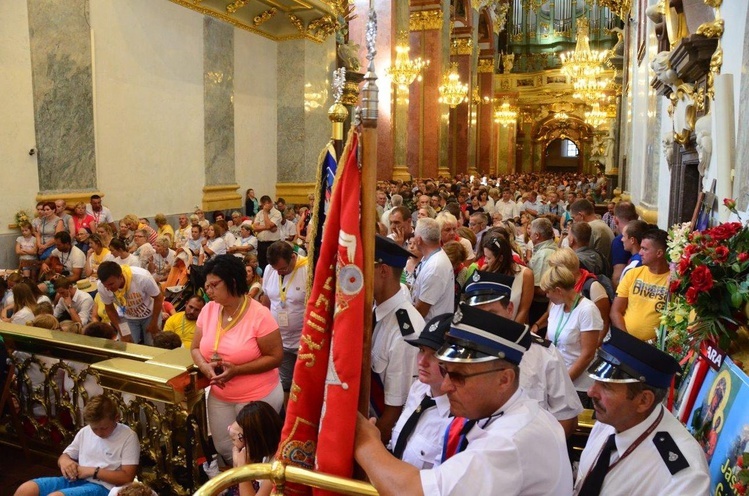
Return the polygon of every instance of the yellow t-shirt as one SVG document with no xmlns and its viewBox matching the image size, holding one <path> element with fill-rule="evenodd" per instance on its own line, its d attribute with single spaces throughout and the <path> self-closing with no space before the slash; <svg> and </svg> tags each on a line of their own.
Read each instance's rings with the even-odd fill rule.
<svg viewBox="0 0 749 496">
<path fill-rule="evenodd" d="M 196 321 L 191 321 L 185 318 L 185 312 L 183 311 L 170 316 L 165 323 L 163 331 L 172 331 L 179 336 L 182 341 L 182 344 L 184 348 L 190 349 L 196 327 Z"/>
<path fill-rule="evenodd" d="M 660 315 L 664 308 L 668 292 L 669 272 L 657 274 L 652 273 L 648 267 L 642 266 L 628 271 L 620 282 L 617 291 L 617 297 L 628 298 L 628 305 L 624 317 L 625 324 L 629 333 L 644 341 L 655 339 L 656 331 L 660 324 Z"/>
</svg>

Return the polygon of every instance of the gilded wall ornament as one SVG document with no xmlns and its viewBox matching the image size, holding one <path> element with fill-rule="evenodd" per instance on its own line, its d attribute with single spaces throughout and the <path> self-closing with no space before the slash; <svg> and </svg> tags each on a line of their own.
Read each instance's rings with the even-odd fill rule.
<svg viewBox="0 0 749 496">
<path fill-rule="evenodd" d="M 438 9 L 428 10 L 412 12 L 409 19 L 409 29 L 412 31 L 433 30 L 442 28 L 443 23 L 443 11 Z"/>
<path fill-rule="evenodd" d="M 266 22 L 274 16 L 277 12 L 277 8 L 271 8 L 254 17 L 253 20 L 253 25 L 258 26 Z"/>
<path fill-rule="evenodd" d="M 695 129 L 696 113 L 695 91 L 693 85 L 689 84 L 680 84 L 670 96 L 671 104 L 669 111 L 673 121 L 675 141 L 683 145 L 688 142 L 690 134 Z"/>
<path fill-rule="evenodd" d="M 478 60 L 477 71 L 479 73 L 494 73 L 494 60 L 489 58 L 483 58 Z"/>
<path fill-rule="evenodd" d="M 599 0 L 599 6 L 607 7 L 621 19 L 626 22 L 629 17 L 632 7 L 632 0 Z"/>
<path fill-rule="evenodd" d="M 472 38 L 454 38 L 451 43 L 451 55 L 469 55 L 473 53 L 473 49 L 474 47 Z"/>
<path fill-rule="evenodd" d="M 249 2 L 249 0 L 235 0 L 226 6 L 226 9 L 227 13 L 233 14 L 238 10 L 246 6 Z"/>
<path fill-rule="evenodd" d="M 307 34 L 314 38 L 322 41 L 334 33 L 340 26 L 336 18 L 331 15 L 327 15 L 313 20 L 307 25 Z"/>
<path fill-rule="evenodd" d="M 301 18 L 291 13 L 287 13 L 288 17 L 290 21 L 297 29 L 300 33 L 304 33 L 305 31 L 304 23 Z"/>
<path fill-rule="evenodd" d="M 718 38 L 722 37 L 724 30 L 724 19 L 716 19 L 709 22 L 704 23 L 697 28 L 696 34 L 699 34 L 709 38 Z"/>
</svg>

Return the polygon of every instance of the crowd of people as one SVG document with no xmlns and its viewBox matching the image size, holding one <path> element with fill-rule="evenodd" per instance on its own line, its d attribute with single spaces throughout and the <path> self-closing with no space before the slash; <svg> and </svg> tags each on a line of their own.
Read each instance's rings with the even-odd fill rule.
<svg viewBox="0 0 749 496">
<path fill-rule="evenodd" d="M 708 475 L 687 434 L 660 402 L 679 365 L 652 345 L 667 292 L 666 232 L 642 221 L 631 202 L 604 203 L 605 181 L 580 174 L 518 174 L 508 176 L 377 183 L 376 206 L 378 217 L 374 280 L 374 325 L 371 354 L 373 425 L 362 418 L 357 427 L 356 457 L 381 494 L 490 494 L 499 482 L 512 494 L 706 494 Z M 36 222 L 23 227 L 17 245 L 21 272 L 14 276 L 2 317 L 27 321 L 47 301 L 55 318 L 81 323 L 107 321 L 113 338 L 156 345 L 172 335 L 191 352 L 195 364 L 212 385 L 206 406 L 219 468 L 272 456 L 277 437 L 263 433 L 263 455 L 244 449 L 250 426 L 239 419 L 250 405 L 261 405 L 268 423 L 282 413 L 291 388 L 304 315 L 309 262 L 305 254 L 311 205 L 292 205 L 247 191 L 244 211 L 215 212 L 210 224 L 202 210 L 180 215 L 175 228 L 157 214 L 154 227 L 136 215 L 125 215 L 117 226 L 96 197 L 65 219 L 65 205 L 42 204 Z M 204 282 L 179 313 L 168 308 L 167 288 L 179 269 L 199 271 Z M 599 421 L 574 473 L 566 445 L 584 408 L 593 409 Z M 98 302 L 88 302 L 76 280 L 97 277 Z M 655 440 L 645 443 L 657 432 L 671 441 L 665 456 Z M 679 453 L 684 463 L 675 469 L 668 453 Z M 640 470 L 638 478 L 621 477 L 624 470 Z M 607 477 L 610 457 L 613 466 L 626 465 Z M 253 494 L 259 486 L 238 488 L 242 494 Z"/>
</svg>

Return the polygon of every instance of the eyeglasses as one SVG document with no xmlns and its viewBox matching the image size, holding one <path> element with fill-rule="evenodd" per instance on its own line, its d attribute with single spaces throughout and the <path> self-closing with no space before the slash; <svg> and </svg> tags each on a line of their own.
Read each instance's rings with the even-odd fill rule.
<svg viewBox="0 0 749 496">
<path fill-rule="evenodd" d="M 442 377 L 449 376 L 451 382 L 457 386 L 464 386 L 466 379 L 473 377 L 496 372 L 503 371 L 508 369 L 507 367 L 487 370 L 474 373 L 465 374 L 457 372 L 452 371 L 448 371 L 443 365 L 439 365 L 439 370 Z"/>
<path fill-rule="evenodd" d="M 136 234 L 132 237 L 136 238 L 135 237 L 141 238 L 145 237 L 144 235 L 140 234 Z"/>
<path fill-rule="evenodd" d="M 211 283 L 207 282 L 203 285 L 206 291 L 213 290 L 222 283 L 223 283 L 223 280 L 219 280 Z"/>
</svg>

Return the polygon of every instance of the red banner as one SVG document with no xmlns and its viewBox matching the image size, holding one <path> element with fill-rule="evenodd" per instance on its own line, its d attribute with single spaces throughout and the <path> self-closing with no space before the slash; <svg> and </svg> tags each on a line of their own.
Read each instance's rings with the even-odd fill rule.
<svg viewBox="0 0 749 496">
<path fill-rule="evenodd" d="M 323 237 L 311 292 L 308 300 L 298 357 L 295 367 L 287 411 L 277 458 L 284 463 L 344 477 L 352 477 L 354 439 L 360 383 L 364 317 L 364 303 L 360 217 L 361 173 L 357 164 L 358 133 L 352 131 L 339 164 L 330 206 L 323 230 Z M 310 494 L 312 489 L 288 483 L 285 487 L 287 494 Z M 314 494 L 329 494 L 315 488 Z"/>
</svg>

